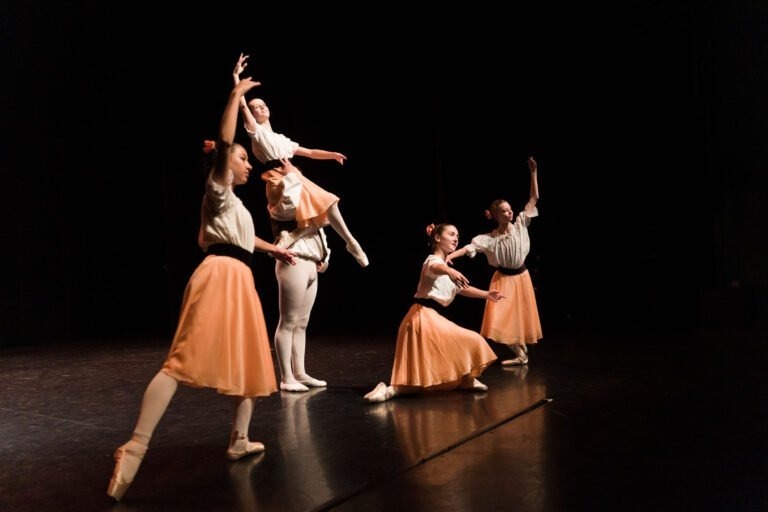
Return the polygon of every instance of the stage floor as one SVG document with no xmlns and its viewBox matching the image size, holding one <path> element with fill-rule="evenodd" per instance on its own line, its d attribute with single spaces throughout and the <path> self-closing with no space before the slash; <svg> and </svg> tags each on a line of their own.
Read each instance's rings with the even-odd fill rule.
<svg viewBox="0 0 768 512">
<path fill-rule="evenodd" d="M 328 388 L 298 394 L 282 392 L 257 400 L 249 436 L 266 444 L 265 454 L 232 463 L 224 458 L 232 417 L 231 400 L 210 390 L 180 387 L 158 428 L 134 483 L 119 504 L 106 495 L 115 448 L 127 440 L 134 425 L 144 388 L 159 368 L 169 346 L 168 339 L 111 340 L 2 349 L 0 357 L 0 511 L 283 511 L 464 511 L 693 510 L 768 511 L 768 394 L 764 368 L 768 344 L 765 333 L 718 333 L 653 336 L 616 333 L 602 336 L 546 333 L 542 342 L 531 348 L 529 366 L 508 368 L 494 363 L 480 378 L 490 389 L 486 392 L 449 391 L 403 397 L 379 404 L 366 404 L 362 397 L 380 381 L 388 381 L 394 349 L 394 337 L 309 337 L 306 365 L 311 375 L 329 381 Z M 492 345 L 499 355 L 508 358 L 507 347 Z"/>
</svg>

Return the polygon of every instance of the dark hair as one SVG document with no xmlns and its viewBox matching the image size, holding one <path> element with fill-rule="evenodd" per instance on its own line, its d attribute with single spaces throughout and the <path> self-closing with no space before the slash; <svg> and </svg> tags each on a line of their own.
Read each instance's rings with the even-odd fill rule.
<svg viewBox="0 0 768 512">
<path fill-rule="evenodd" d="M 450 223 L 440 223 L 436 225 L 432 223 L 426 227 L 426 232 L 428 239 L 429 247 L 430 251 L 434 252 L 437 244 L 436 237 L 440 236 L 448 226 L 455 226 Z"/>
<path fill-rule="evenodd" d="M 203 153 L 203 169 L 206 174 L 212 169 L 215 164 L 218 154 L 217 143 L 212 140 L 207 139 L 203 141 L 203 145 L 202 149 Z"/>
<path fill-rule="evenodd" d="M 504 199 L 497 199 L 493 201 L 488 209 L 484 211 L 484 215 L 487 219 L 491 220 L 495 220 L 495 216 L 499 209 L 502 203 L 508 203 L 508 201 Z"/>
<path fill-rule="evenodd" d="M 221 141 L 215 141 L 206 139 L 203 143 L 203 170 L 206 176 L 215 166 L 220 153 L 223 151 L 230 153 L 237 147 L 244 147 L 240 144 L 234 141 L 232 144 L 228 144 Z"/>
</svg>

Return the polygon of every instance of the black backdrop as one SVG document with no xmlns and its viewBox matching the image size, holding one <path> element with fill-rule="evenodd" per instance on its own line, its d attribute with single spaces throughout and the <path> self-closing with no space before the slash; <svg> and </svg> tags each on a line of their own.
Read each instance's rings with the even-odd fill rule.
<svg viewBox="0 0 768 512">
<path fill-rule="evenodd" d="M 201 139 L 213 137 L 231 84 L 231 70 L 241 50 L 251 55 L 248 74 L 264 83 L 257 92 L 272 107 L 272 127 L 304 145 L 343 152 L 350 158 L 345 166 L 309 160 L 300 163 L 306 175 L 340 196 L 344 218 L 370 256 L 371 267 L 360 269 L 335 233 L 328 231 L 333 254 L 329 271 L 322 277 L 309 333 L 349 333 L 350 339 L 382 332 L 393 335 L 415 289 L 426 248 L 424 225 L 445 220 L 457 224 L 464 241 L 492 227 L 481 215 L 492 199 L 503 196 L 518 210 L 528 198 L 527 155 L 534 154 L 540 164 L 540 217 L 531 225 L 532 249 L 528 262 L 537 289 L 544 330 L 657 330 L 763 327 L 766 314 L 766 86 L 768 82 L 768 10 L 754 3 L 749 8 L 667 2 L 623 3 L 620 11 L 558 6 L 494 11 L 477 4 L 460 10 L 417 15 L 403 6 L 368 4 L 347 10 L 286 4 L 265 9 L 250 2 L 238 10 L 224 4 L 174 13 L 124 4 L 89 7 L 65 5 L 43 7 L 13 2 L 2 5 L 3 193 L 3 291 L 0 306 L 0 345 L 172 335 L 185 282 L 202 256 L 195 242 L 203 180 L 200 155 Z M 259 254 L 252 267 L 270 329 L 278 317 L 273 261 Z M 253 212 L 258 235 L 270 237 L 262 183 L 256 174 L 238 193 Z M 466 327 L 479 328 L 482 302 L 458 298 L 450 313 Z M 491 274 L 482 257 L 457 263 L 478 287 L 486 286 Z"/>
</svg>

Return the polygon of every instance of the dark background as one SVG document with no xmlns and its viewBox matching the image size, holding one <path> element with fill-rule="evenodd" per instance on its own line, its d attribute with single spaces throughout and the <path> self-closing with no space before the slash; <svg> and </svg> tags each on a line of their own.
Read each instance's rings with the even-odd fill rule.
<svg viewBox="0 0 768 512">
<path fill-rule="evenodd" d="M 623 2 L 620 8 L 551 5 L 495 10 L 481 4 L 416 14 L 412 5 L 364 3 L 342 10 L 319 4 L 314 7 L 213 4 L 170 13 L 160 4 L 48 5 L 12 2 L 1 5 L 3 244 L 0 346 L 172 335 L 185 283 L 203 254 L 195 245 L 204 177 L 200 150 L 203 138 L 213 138 L 231 85 L 231 71 L 240 52 L 251 54 L 247 73 L 264 84 L 257 92 L 271 107 L 273 128 L 308 147 L 340 151 L 350 158 L 343 168 L 330 161 L 299 161 L 308 177 L 340 196 L 342 213 L 372 262 L 362 270 L 330 228 L 331 266 L 322 279 L 309 333 L 350 333 L 350 340 L 375 333 L 394 333 L 414 294 L 426 248 L 425 225 L 448 220 L 458 226 L 463 242 L 494 227 L 481 214 L 494 198 L 507 198 L 518 211 L 528 198 L 527 155 L 539 160 L 540 215 L 531 226 L 532 249 L 528 261 L 537 292 L 544 333 L 554 330 L 664 332 L 679 330 L 760 328 L 766 326 L 766 219 L 768 9 L 760 4 L 722 6 L 712 2 Z M 277 324 L 277 293 L 272 260 L 257 254 L 252 267 L 270 329 Z M 255 171 L 249 184 L 237 190 L 253 214 L 259 236 L 270 238 L 263 184 Z M 466 327 L 479 328 L 483 302 L 458 297 L 449 314 Z M 483 258 L 456 262 L 477 287 L 486 287 L 492 273 Z"/>
</svg>

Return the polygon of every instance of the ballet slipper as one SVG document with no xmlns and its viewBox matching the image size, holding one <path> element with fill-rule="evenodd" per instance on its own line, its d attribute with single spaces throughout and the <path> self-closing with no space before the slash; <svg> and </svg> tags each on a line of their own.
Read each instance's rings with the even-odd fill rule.
<svg viewBox="0 0 768 512">
<path fill-rule="evenodd" d="M 282 381 L 279 388 L 283 391 L 294 392 L 305 392 L 309 391 L 309 388 L 303 384 L 299 382 L 295 381 L 292 382 Z"/>
<path fill-rule="evenodd" d="M 520 356 L 513 359 L 509 359 L 501 361 L 501 366 L 505 366 L 526 365 L 528 362 L 528 358 L 523 356 Z"/>
<path fill-rule="evenodd" d="M 240 435 L 236 432 L 233 432 L 230 445 L 226 452 L 226 458 L 231 461 L 235 461 L 247 456 L 264 452 L 265 448 L 264 444 L 260 442 L 250 442 L 246 435 Z"/>
<path fill-rule="evenodd" d="M 501 363 L 502 366 L 507 366 L 524 365 L 528 363 L 527 348 L 528 347 L 524 344 L 520 345 L 510 345 L 509 348 L 518 356 L 512 359 L 503 360 Z"/>
<path fill-rule="evenodd" d="M 133 439 L 128 442 L 117 449 L 114 454 L 114 458 L 116 462 L 114 470 L 106 493 L 117 501 L 120 501 L 134 479 L 143 458 L 148 448 L 148 446 Z"/>
<path fill-rule="evenodd" d="M 361 267 L 366 267 L 369 265 L 369 261 L 358 242 L 354 241 L 346 245 L 346 249 L 357 261 Z"/>
<path fill-rule="evenodd" d="M 383 382 L 379 382 L 372 391 L 364 395 L 364 399 L 368 401 L 382 401 L 378 400 L 372 399 L 376 397 L 383 396 L 386 390 L 387 385 Z"/>
<path fill-rule="evenodd" d="M 459 389 L 465 390 L 478 391 L 487 391 L 488 387 L 477 379 L 470 376 L 471 375 L 467 375 L 463 377 L 459 386 Z"/>
<path fill-rule="evenodd" d="M 313 387 L 317 388 L 322 387 L 327 387 L 327 381 L 317 379 L 307 375 L 297 379 L 298 382 L 308 387 Z"/>
<path fill-rule="evenodd" d="M 396 394 L 395 387 L 386 385 L 384 382 L 380 382 L 373 390 L 364 396 L 365 400 L 373 403 L 378 402 L 382 402 L 393 398 Z"/>
</svg>

